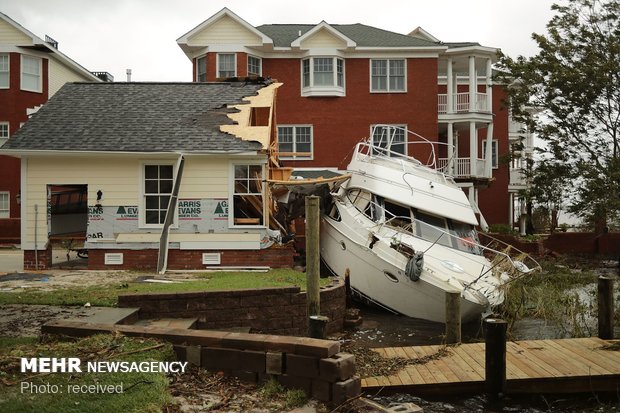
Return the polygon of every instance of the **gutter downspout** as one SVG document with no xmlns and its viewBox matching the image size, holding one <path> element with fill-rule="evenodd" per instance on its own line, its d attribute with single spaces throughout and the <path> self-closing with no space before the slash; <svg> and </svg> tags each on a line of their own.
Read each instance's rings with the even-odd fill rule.
<svg viewBox="0 0 620 413">
<path fill-rule="evenodd" d="M 175 212 L 177 206 L 178 196 L 184 165 L 184 158 L 183 154 L 179 154 L 176 167 L 176 177 L 173 188 L 160 238 L 158 257 L 157 270 L 158 274 L 164 274 L 167 268 L 168 248 L 169 244 L 168 243 L 169 230 L 174 218 Z"/>
<path fill-rule="evenodd" d="M 35 267 L 37 271 L 39 268 L 38 259 L 38 255 L 37 234 L 37 229 L 38 221 L 37 223 L 38 211 L 38 204 L 34 204 L 34 234 L 35 254 Z"/>
</svg>

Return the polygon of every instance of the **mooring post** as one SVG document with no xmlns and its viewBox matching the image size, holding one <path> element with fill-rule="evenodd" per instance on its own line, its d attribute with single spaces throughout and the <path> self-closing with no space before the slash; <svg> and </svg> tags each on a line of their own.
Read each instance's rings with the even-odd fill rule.
<svg viewBox="0 0 620 413">
<path fill-rule="evenodd" d="M 446 344 L 455 344 L 461 342 L 461 323 L 460 300 L 460 291 L 446 291 L 445 296 L 445 334 Z"/>
<path fill-rule="evenodd" d="M 306 238 L 306 270 L 307 286 L 306 290 L 307 300 L 307 317 L 320 316 L 320 294 L 319 290 L 320 264 L 319 233 L 319 204 L 320 198 L 316 196 L 309 196 L 305 198 L 305 210 L 306 226 L 305 230 Z M 315 334 L 320 334 L 320 331 L 314 332 L 313 327 L 321 323 L 314 322 L 309 319 L 308 326 L 308 335 L 313 338 Z"/>
<path fill-rule="evenodd" d="M 598 337 L 606 340 L 614 338 L 613 323 L 614 325 L 614 309 L 613 286 L 613 278 L 604 276 L 600 276 L 598 279 Z"/>
<path fill-rule="evenodd" d="M 485 320 L 485 388 L 486 392 L 490 397 L 497 398 L 505 393 L 506 383 L 506 340 L 507 322 L 500 319 L 489 318 Z"/>
</svg>

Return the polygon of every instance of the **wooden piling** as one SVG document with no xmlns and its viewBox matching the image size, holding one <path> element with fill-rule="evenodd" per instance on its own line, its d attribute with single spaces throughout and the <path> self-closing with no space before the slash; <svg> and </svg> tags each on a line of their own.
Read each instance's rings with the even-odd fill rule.
<svg viewBox="0 0 620 413">
<path fill-rule="evenodd" d="M 445 296 L 445 336 L 446 344 L 455 344 L 461 342 L 461 323 L 460 300 L 460 291 L 446 291 Z"/>
<path fill-rule="evenodd" d="M 319 229 L 319 215 L 320 211 L 319 204 L 320 198 L 316 196 L 307 196 L 305 199 L 305 210 L 306 226 L 305 230 L 306 240 L 306 271 L 307 287 L 306 291 L 307 299 L 307 317 L 320 315 L 320 295 L 319 288 L 320 266 Z M 309 321 L 308 335 L 311 334 Z"/>
<path fill-rule="evenodd" d="M 613 278 L 604 276 L 599 276 L 598 281 L 598 337 L 602 339 L 613 339 L 614 333 L 613 329 L 614 319 L 614 309 L 613 286 Z"/>
<path fill-rule="evenodd" d="M 505 320 L 490 318 L 485 320 L 485 390 L 488 395 L 493 398 L 499 397 L 505 393 L 506 389 L 506 338 L 507 324 Z"/>
</svg>

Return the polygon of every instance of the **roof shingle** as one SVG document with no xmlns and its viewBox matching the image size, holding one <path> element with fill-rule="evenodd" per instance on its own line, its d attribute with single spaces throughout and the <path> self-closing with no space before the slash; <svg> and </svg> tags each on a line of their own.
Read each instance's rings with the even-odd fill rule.
<svg viewBox="0 0 620 413">
<path fill-rule="evenodd" d="M 226 114 L 236 111 L 229 106 L 242 103 L 244 97 L 254 96 L 265 84 L 249 83 L 67 83 L 0 149 L 24 150 L 126 152 L 224 152 L 253 151 L 261 149 L 261 144 L 254 141 L 247 141 L 219 130 L 220 125 L 234 123 Z"/>
</svg>

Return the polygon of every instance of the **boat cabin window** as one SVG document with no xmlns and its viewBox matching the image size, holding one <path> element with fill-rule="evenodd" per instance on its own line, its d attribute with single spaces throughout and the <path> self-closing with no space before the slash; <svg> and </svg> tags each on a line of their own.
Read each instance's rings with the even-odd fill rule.
<svg viewBox="0 0 620 413">
<path fill-rule="evenodd" d="M 479 246 L 478 247 L 479 242 L 476 230 L 473 225 L 453 220 L 450 223 L 450 233 L 455 236 L 453 238 L 454 247 L 462 251 L 474 254 L 480 255 L 481 253 Z"/>
<path fill-rule="evenodd" d="M 368 192 L 360 189 L 353 189 L 348 192 L 348 197 L 351 202 L 356 208 L 370 219 L 376 222 L 379 218 L 379 212 L 378 203 L 376 198 Z"/>
<path fill-rule="evenodd" d="M 400 227 L 411 231 L 411 213 L 409 208 L 395 203 L 389 200 L 385 200 L 384 202 L 385 218 L 386 224 L 396 227 Z"/>
<path fill-rule="evenodd" d="M 429 214 L 419 211 L 415 211 L 416 227 L 416 234 L 420 237 L 430 242 L 436 242 L 439 244 L 452 247 L 451 237 L 448 233 L 448 226 L 445 218 Z"/>
<path fill-rule="evenodd" d="M 329 205 L 328 208 L 328 217 L 336 221 L 341 221 L 340 211 L 339 210 L 335 202 L 332 201 Z"/>
</svg>

